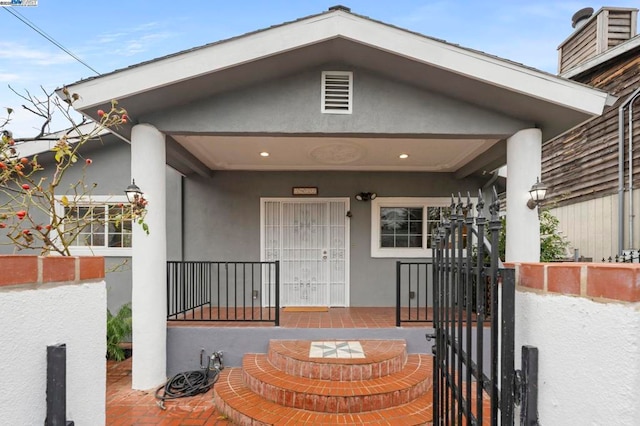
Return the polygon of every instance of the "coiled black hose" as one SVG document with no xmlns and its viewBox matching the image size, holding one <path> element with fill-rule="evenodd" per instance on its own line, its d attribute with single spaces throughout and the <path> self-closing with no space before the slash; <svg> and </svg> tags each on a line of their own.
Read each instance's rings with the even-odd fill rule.
<svg viewBox="0 0 640 426">
<path fill-rule="evenodd" d="M 174 399 L 185 397 L 194 396 L 201 393 L 205 393 L 210 390 L 217 380 L 219 375 L 219 370 L 215 369 L 213 370 L 207 369 L 205 370 L 192 371 L 180 373 L 171 378 L 167 383 L 156 390 L 155 395 L 159 406 L 164 409 L 164 401 Z"/>
</svg>

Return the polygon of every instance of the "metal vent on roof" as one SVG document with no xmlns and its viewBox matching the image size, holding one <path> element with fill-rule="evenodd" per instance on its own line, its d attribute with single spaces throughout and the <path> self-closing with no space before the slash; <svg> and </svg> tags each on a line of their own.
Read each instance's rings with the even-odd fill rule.
<svg viewBox="0 0 640 426">
<path fill-rule="evenodd" d="M 353 73 L 345 71 L 324 71 L 322 74 L 322 113 L 345 114 L 350 114 L 352 110 L 353 89 L 352 91 Z"/>
</svg>

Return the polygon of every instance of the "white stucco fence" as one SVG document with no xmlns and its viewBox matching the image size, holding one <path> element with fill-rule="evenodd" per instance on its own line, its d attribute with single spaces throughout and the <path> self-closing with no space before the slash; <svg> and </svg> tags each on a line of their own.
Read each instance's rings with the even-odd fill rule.
<svg viewBox="0 0 640 426">
<path fill-rule="evenodd" d="M 539 382 L 538 403 L 540 426 L 567 425 L 640 425 L 640 303 L 631 303 L 607 301 L 547 292 L 539 291 L 516 291 L 516 365 L 520 365 L 521 345 L 531 345 L 539 348 Z"/>
<path fill-rule="evenodd" d="M 47 346 L 65 343 L 67 350 L 66 377 L 67 393 L 67 420 L 73 420 L 77 426 L 90 425 L 101 425 L 105 423 L 106 353 L 106 289 L 103 278 L 89 281 L 61 282 L 0 286 L 0 338 L 2 342 L 0 349 L 0 424 L 13 425 L 43 425 L 46 417 Z"/>
</svg>

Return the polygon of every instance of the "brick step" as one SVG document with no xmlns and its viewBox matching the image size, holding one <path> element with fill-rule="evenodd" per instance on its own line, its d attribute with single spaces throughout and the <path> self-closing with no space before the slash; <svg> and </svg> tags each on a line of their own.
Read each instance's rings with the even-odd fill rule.
<svg viewBox="0 0 640 426">
<path fill-rule="evenodd" d="M 381 377 L 401 371 L 407 361 L 406 344 L 405 340 L 360 340 L 359 342 L 366 356 L 361 358 L 352 358 L 310 357 L 310 341 L 292 340 L 271 340 L 269 345 L 268 358 L 272 365 L 289 375 L 324 380 L 338 380 L 343 381 L 358 380 L 367 380 Z"/>
<path fill-rule="evenodd" d="M 236 424 L 256 426 L 261 425 L 312 425 L 333 426 L 337 424 L 354 426 L 369 425 L 432 425 L 432 392 L 427 392 L 409 403 L 389 408 L 359 413 L 324 413 L 283 406 L 263 398 L 244 385 L 241 368 L 228 368 L 223 370 L 218 381 L 214 387 L 214 401 L 217 409 Z M 426 364 L 431 372 L 431 359 Z"/>
<path fill-rule="evenodd" d="M 364 381 L 321 380 L 292 376 L 275 368 L 269 361 L 265 354 L 246 354 L 243 360 L 242 373 L 244 384 L 252 391 L 266 399 L 284 406 L 314 411 L 334 413 L 352 413 L 383 409 L 408 403 L 430 391 L 432 383 L 432 371 L 433 357 L 425 354 L 410 354 L 402 371 L 389 375 Z"/>
</svg>

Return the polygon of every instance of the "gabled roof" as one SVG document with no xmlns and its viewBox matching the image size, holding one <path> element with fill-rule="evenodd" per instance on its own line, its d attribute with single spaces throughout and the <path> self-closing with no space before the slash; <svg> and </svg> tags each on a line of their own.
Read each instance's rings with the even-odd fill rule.
<svg viewBox="0 0 640 426">
<path fill-rule="evenodd" d="M 413 85 L 535 123 L 548 138 L 601 113 L 606 103 L 612 102 L 607 93 L 513 62 L 357 15 L 342 6 L 325 12 L 160 58 L 69 85 L 69 90 L 80 94 L 81 98 L 73 106 L 83 113 L 95 118 L 95 110 L 116 98 L 126 105 L 133 119 L 153 111 L 191 102 L 224 91 L 287 75 L 310 66 L 339 62 L 365 67 Z"/>
</svg>

